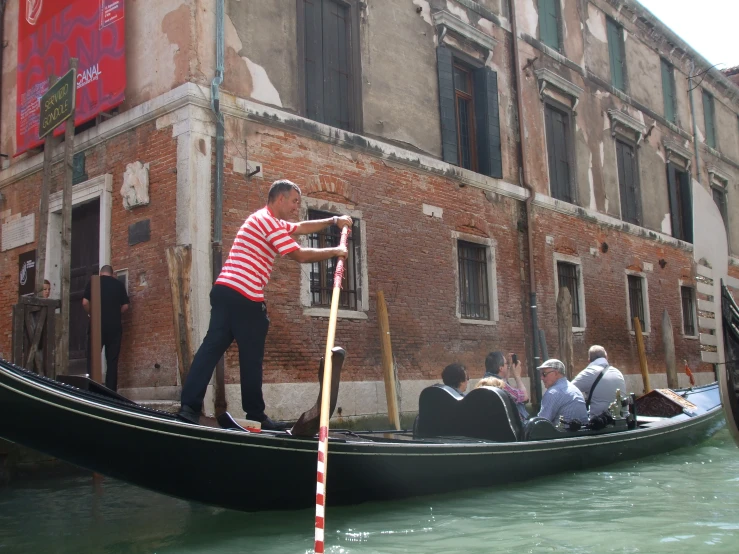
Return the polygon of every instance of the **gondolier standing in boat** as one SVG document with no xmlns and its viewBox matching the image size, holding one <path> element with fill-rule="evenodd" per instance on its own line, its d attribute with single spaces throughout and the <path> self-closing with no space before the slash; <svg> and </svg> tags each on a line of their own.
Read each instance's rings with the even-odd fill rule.
<svg viewBox="0 0 739 554">
<path fill-rule="evenodd" d="M 352 225 L 352 219 L 347 215 L 317 220 L 290 222 L 298 219 L 301 202 L 301 189 L 290 180 L 278 180 L 271 185 L 266 206 L 250 215 L 238 231 L 227 259 L 210 293 L 211 313 L 207 334 L 194 359 L 182 390 L 180 417 L 189 422 L 198 423 L 206 390 L 217 362 L 235 339 L 238 345 L 242 401 L 242 405 L 248 419 L 261 422 L 264 430 L 276 429 L 282 427 L 266 416 L 262 390 L 262 365 L 265 342 L 269 324 L 263 292 L 269 280 L 274 260 L 278 253 L 300 263 L 318 262 L 335 257 L 347 257 L 347 249 L 342 246 L 323 248 L 303 248 L 292 236 L 317 233 L 333 224 L 341 228 Z"/>
</svg>

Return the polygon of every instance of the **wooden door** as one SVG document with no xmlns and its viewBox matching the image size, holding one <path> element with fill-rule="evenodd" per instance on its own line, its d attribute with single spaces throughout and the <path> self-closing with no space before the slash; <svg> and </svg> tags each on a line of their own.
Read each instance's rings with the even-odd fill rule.
<svg viewBox="0 0 739 554">
<path fill-rule="evenodd" d="M 69 352 L 69 374 L 83 374 L 87 372 L 87 348 L 89 319 L 82 306 L 82 299 L 85 288 L 91 277 L 99 272 L 99 214 L 100 208 L 99 199 L 74 208 L 72 215 L 72 227 L 70 291 Z"/>
</svg>

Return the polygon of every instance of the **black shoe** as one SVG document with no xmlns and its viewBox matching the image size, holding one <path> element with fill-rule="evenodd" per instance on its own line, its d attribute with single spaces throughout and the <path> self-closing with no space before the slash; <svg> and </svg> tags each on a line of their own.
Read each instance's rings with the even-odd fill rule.
<svg viewBox="0 0 739 554">
<path fill-rule="evenodd" d="M 273 420 L 266 415 L 265 418 L 261 423 L 261 429 L 271 431 L 282 431 L 286 430 L 289 426 L 286 422 L 278 421 Z"/>
<path fill-rule="evenodd" d="M 200 413 L 189 406 L 183 404 L 178 414 L 179 419 L 192 424 L 198 425 L 199 423 Z"/>
</svg>

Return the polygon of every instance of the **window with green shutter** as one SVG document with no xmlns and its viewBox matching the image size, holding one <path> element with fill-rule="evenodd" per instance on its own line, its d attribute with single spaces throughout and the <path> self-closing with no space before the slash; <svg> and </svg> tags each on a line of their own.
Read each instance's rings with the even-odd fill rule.
<svg viewBox="0 0 739 554">
<path fill-rule="evenodd" d="M 671 123 L 676 123 L 676 98 L 675 91 L 674 70 L 673 66 L 663 59 L 661 59 L 661 69 L 664 109 L 664 117 Z"/>
<path fill-rule="evenodd" d="M 538 0 L 539 18 L 540 40 L 546 45 L 558 51 L 560 50 L 560 9 L 559 0 Z"/>
<path fill-rule="evenodd" d="M 705 143 L 710 147 L 716 149 L 715 114 L 714 99 L 712 95 L 706 91 L 704 89 L 702 93 L 703 99 L 704 120 L 705 126 Z"/>
<path fill-rule="evenodd" d="M 623 29 L 613 20 L 607 17 L 607 33 L 609 56 L 611 79 L 611 84 L 616 88 L 625 92 L 625 57 L 624 52 Z"/>
</svg>

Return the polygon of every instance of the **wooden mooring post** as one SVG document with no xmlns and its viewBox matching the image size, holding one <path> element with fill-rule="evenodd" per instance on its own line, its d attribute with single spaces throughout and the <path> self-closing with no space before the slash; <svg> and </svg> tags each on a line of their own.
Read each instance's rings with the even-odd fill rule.
<svg viewBox="0 0 739 554">
<path fill-rule="evenodd" d="M 565 364 L 567 380 L 572 380 L 573 376 L 573 344 L 572 321 L 572 309 L 571 296 L 568 288 L 562 285 L 559 289 L 559 293 L 557 301 L 557 315 L 559 339 L 559 352 L 560 360 Z"/>
<path fill-rule="evenodd" d="M 638 317 L 634 317 L 632 321 L 636 340 L 641 372 L 642 374 L 644 386 L 644 395 L 652 391 L 648 369 L 644 340 L 640 321 Z"/>
<path fill-rule="evenodd" d="M 74 123 L 76 110 L 73 105 L 70 117 L 66 121 L 65 138 L 64 171 L 62 213 L 61 289 L 61 340 L 59 356 L 59 366 L 63 372 L 68 372 L 69 360 L 69 327 L 70 303 L 71 243 L 72 195 L 74 140 Z M 76 73 L 78 61 L 76 58 L 70 58 L 70 67 L 72 74 L 72 82 L 76 84 Z"/>
<path fill-rule="evenodd" d="M 664 308 L 662 320 L 662 337 L 665 354 L 665 358 L 667 381 L 667 387 L 673 389 L 678 388 L 678 381 L 676 367 L 674 336 L 673 328 L 668 311 Z"/>
<path fill-rule="evenodd" d="M 399 412 L 397 402 L 396 379 L 392 353 L 391 338 L 390 333 L 388 313 L 383 291 L 378 291 L 377 296 L 377 309 L 381 351 L 383 371 L 388 409 L 388 418 L 390 423 L 394 425 L 397 430 L 400 430 L 400 423 Z"/>
</svg>

